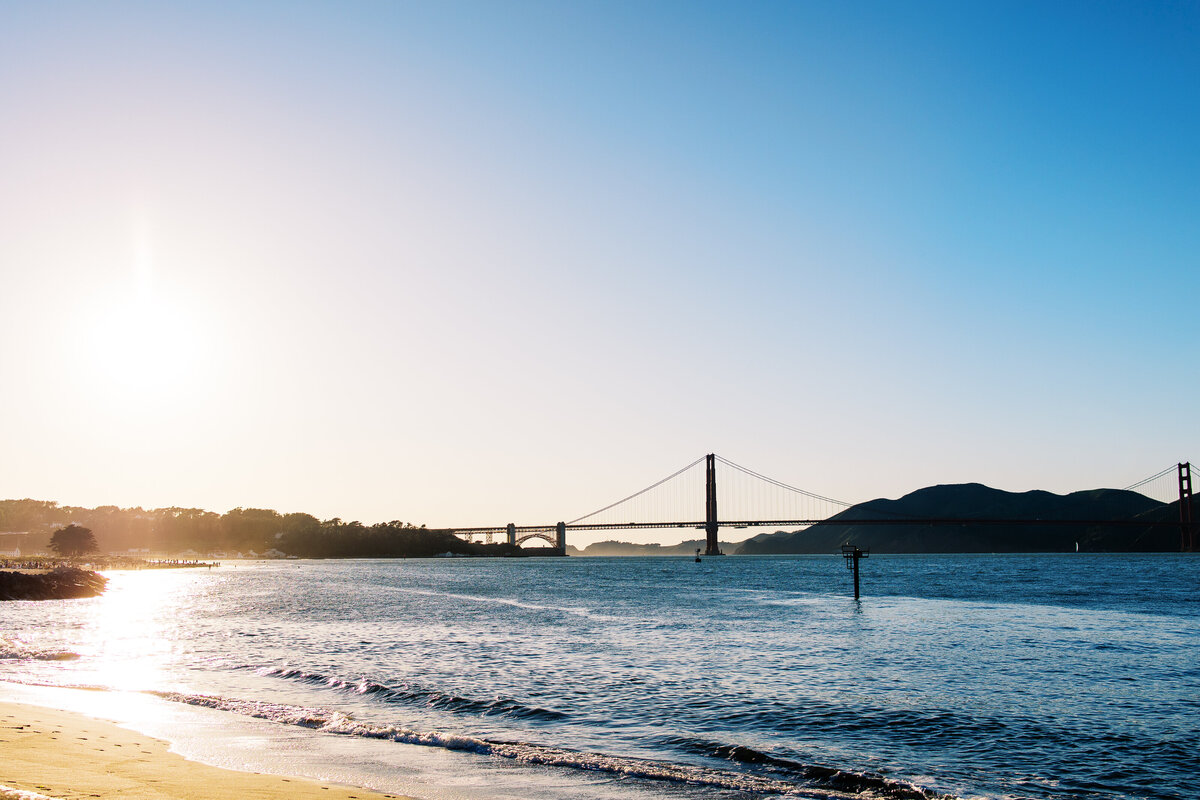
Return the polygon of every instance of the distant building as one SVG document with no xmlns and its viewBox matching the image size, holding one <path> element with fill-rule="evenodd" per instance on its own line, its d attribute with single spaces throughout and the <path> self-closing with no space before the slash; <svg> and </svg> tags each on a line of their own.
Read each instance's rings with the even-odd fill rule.
<svg viewBox="0 0 1200 800">
<path fill-rule="evenodd" d="M 16 537 L 24 537 L 28 536 L 28 532 L 24 531 L 16 532 L 17 531 L 7 532 L 0 532 L 0 556 L 17 558 L 21 557 L 21 550 L 18 542 L 21 541 Z"/>
</svg>

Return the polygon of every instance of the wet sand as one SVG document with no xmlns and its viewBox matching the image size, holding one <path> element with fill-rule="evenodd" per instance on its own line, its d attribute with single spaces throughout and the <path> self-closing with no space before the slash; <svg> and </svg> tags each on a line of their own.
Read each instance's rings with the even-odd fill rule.
<svg viewBox="0 0 1200 800">
<path fill-rule="evenodd" d="M 90 798 L 136 800 L 378 800 L 400 796 L 305 779 L 221 769 L 191 761 L 169 751 L 166 743 L 88 716 L 36 706 L 0 702 L 0 800 L 29 800 L 38 796 L 67 800 Z"/>
</svg>

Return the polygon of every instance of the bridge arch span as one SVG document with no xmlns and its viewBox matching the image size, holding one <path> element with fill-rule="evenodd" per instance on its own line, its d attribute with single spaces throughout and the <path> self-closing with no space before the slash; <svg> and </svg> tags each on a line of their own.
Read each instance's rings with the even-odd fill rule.
<svg viewBox="0 0 1200 800">
<path fill-rule="evenodd" d="M 557 545 L 553 532 L 533 532 L 517 538 L 515 543 L 520 546 L 533 539 L 540 539 L 546 542 L 549 546 L 554 547 Z"/>
</svg>

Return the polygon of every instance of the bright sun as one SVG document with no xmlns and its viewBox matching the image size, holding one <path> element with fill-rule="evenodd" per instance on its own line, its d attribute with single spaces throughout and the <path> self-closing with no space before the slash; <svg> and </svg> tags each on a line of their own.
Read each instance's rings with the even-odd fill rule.
<svg viewBox="0 0 1200 800">
<path fill-rule="evenodd" d="M 87 343 L 88 358 L 95 376 L 103 385 L 132 393 L 141 398 L 173 393 L 197 371 L 204 348 L 202 338 L 182 308 L 144 290 L 131 296 L 110 301 L 94 315 L 92 325 L 83 334 Z"/>
<path fill-rule="evenodd" d="M 154 279 L 148 225 L 134 224 L 134 279 L 91 298 L 89 306 L 79 318 L 80 327 L 73 337 L 81 371 L 91 388 L 117 405 L 128 408 L 144 408 L 179 398 L 202 380 L 210 344 L 192 305 L 182 293 L 160 287 Z"/>
</svg>

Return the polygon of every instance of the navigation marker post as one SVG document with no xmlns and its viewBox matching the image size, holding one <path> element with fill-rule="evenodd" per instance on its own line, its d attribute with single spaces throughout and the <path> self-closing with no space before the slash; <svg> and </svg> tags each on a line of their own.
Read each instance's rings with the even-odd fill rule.
<svg viewBox="0 0 1200 800">
<path fill-rule="evenodd" d="M 859 564 L 859 559 L 869 557 L 869 549 L 863 550 L 853 545 L 847 544 L 841 546 L 842 554 L 845 560 L 846 567 L 853 570 L 854 592 L 854 597 L 857 601 L 860 597 Z"/>
</svg>

